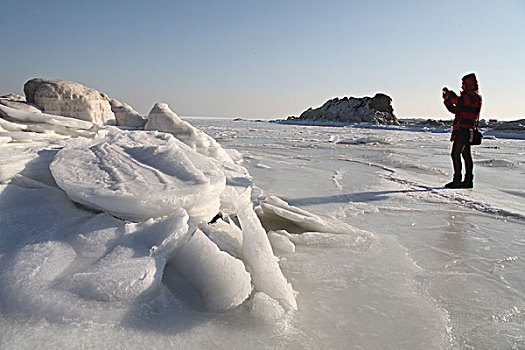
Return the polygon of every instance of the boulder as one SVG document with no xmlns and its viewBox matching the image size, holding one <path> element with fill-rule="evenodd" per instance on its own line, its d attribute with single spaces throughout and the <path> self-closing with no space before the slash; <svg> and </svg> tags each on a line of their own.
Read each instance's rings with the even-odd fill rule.
<svg viewBox="0 0 525 350">
<path fill-rule="evenodd" d="M 393 123 L 399 123 L 393 112 L 393 108 L 391 104 L 392 100 L 389 96 L 378 92 L 374 97 L 367 97 L 357 98 L 353 97 L 335 98 L 326 102 L 323 106 L 315 109 L 310 108 L 301 114 L 298 118 L 289 116 L 288 121 L 310 121 L 326 123 L 326 122 L 345 123 L 359 123 L 363 122 L 380 124 Z"/>
<path fill-rule="evenodd" d="M 115 116 L 111 109 L 108 97 L 94 89 L 90 88 L 78 83 L 64 80 L 58 80 L 35 78 L 25 83 L 24 88 L 27 102 L 34 104 L 44 112 L 50 114 L 75 118 L 92 122 L 96 124 L 114 124 Z"/>
<path fill-rule="evenodd" d="M 130 106 L 115 99 L 111 98 L 109 100 L 112 112 L 115 114 L 116 124 L 119 126 L 138 128 L 143 128 L 147 121 L 145 118 L 144 118 Z"/>
</svg>

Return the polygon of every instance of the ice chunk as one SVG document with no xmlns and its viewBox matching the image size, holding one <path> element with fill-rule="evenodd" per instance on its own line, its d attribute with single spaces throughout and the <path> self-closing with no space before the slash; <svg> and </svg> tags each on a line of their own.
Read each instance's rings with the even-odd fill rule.
<svg viewBox="0 0 525 350">
<path fill-rule="evenodd" d="M 345 233 L 354 232 L 354 228 L 342 222 L 328 217 L 324 218 L 299 208 L 290 205 L 276 196 L 270 196 L 260 201 L 260 206 L 255 209 L 264 227 L 268 230 L 279 230 L 284 229 L 291 233 L 300 233 L 310 231 L 337 233 Z"/>
<path fill-rule="evenodd" d="M 195 151 L 206 156 L 214 158 L 222 162 L 233 163 L 233 161 L 227 153 L 213 138 L 179 118 L 178 115 L 171 111 L 166 103 L 157 103 L 150 112 L 148 116 L 148 120 L 145 126 L 145 130 L 156 130 L 172 134 L 179 140 L 191 147 Z"/>
<path fill-rule="evenodd" d="M 215 164 L 205 157 L 193 151 L 187 146 L 170 135 L 156 132 L 128 131 L 110 133 L 105 137 L 93 140 L 81 139 L 69 140 L 66 147 L 58 153 L 50 167 L 52 173 L 57 183 L 68 195 L 73 200 L 92 208 L 103 210 L 119 218 L 140 221 L 172 214 L 179 208 L 183 208 L 198 221 L 210 221 L 218 212 L 220 204 L 220 196 L 225 186 L 225 175 Z"/>
<path fill-rule="evenodd" d="M 83 129 L 87 130 L 93 127 L 93 123 L 83 120 L 56 115 L 47 114 L 45 113 L 31 112 L 19 110 L 12 108 L 6 106 L 0 105 L 0 114 L 1 116 L 14 119 L 20 122 L 26 122 L 43 123 L 60 126 L 77 129 Z"/>
<path fill-rule="evenodd" d="M 236 259 L 227 253 L 220 251 L 218 247 L 200 230 L 196 230 L 189 242 L 181 249 L 181 252 L 174 257 L 173 262 L 176 266 L 178 271 L 200 290 L 202 296 L 208 308 L 215 311 L 231 309 L 239 305 L 248 298 L 252 290 L 250 276 L 241 260 Z"/>
<path fill-rule="evenodd" d="M 278 300 L 281 305 L 287 310 L 296 310 L 297 306 L 292 286 L 287 281 L 282 272 L 278 263 L 278 259 L 274 255 L 268 237 L 257 216 L 250 200 L 250 194 L 249 190 L 244 190 L 244 192 L 240 193 L 237 202 L 237 212 L 243 234 L 243 238 L 242 251 L 243 259 L 248 266 L 256 290 L 264 292 L 274 299 Z"/>
<path fill-rule="evenodd" d="M 12 94 L 8 95 L 0 96 L 0 104 L 5 106 L 24 111 L 37 112 L 43 112 L 35 106 L 26 102 L 25 98 L 23 96 Z"/>
<path fill-rule="evenodd" d="M 160 219 L 150 219 L 141 223 L 127 223 L 125 228 L 127 236 L 125 238 L 126 244 L 130 244 L 138 248 L 142 243 L 149 253 L 155 256 L 160 256 L 164 258 L 169 259 L 173 257 L 181 246 L 187 243 L 189 238 L 190 230 L 188 222 L 190 217 L 183 208 L 176 210 L 174 214 L 166 218 Z M 191 231 L 195 230 L 192 226 Z"/>
<path fill-rule="evenodd" d="M 0 127 L 1 127 L 3 131 L 20 131 L 27 130 L 27 125 L 19 123 L 17 123 L 0 118 Z"/>
<path fill-rule="evenodd" d="M 207 224 L 201 224 L 199 227 L 220 249 L 239 259 L 243 256 L 241 255 L 242 239 L 242 231 L 233 223 L 219 219 L 214 223 L 209 225 Z"/>
<path fill-rule="evenodd" d="M 87 269 L 81 272 L 75 273 L 63 279 L 61 284 L 63 288 L 75 293 L 87 299 L 106 301 L 115 301 L 134 300 L 138 298 L 145 298 L 156 292 L 160 284 L 165 263 L 165 259 L 159 257 L 155 258 L 149 256 L 135 257 L 135 252 L 133 248 L 117 246 L 111 253 Z"/>
<path fill-rule="evenodd" d="M 274 252 L 285 253 L 291 253 L 295 252 L 295 246 L 287 236 L 283 234 L 278 231 L 269 231 L 268 234 L 269 239 Z"/>
<path fill-rule="evenodd" d="M 4 134 L 5 135 L 0 135 L 0 145 L 3 144 L 5 144 L 11 142 L 13 139 L 11 137 Z"/>
<path fill-rule="evenodd" d="M 283 316 L 285 312 L 279 303 L 279 302 L 273 299 L 266 294 L 262 292 L 257 292 L 250 301 L 250 311 L 252 315 L 256 317 L 269 322 L 278 320 Z"/>
</svg>

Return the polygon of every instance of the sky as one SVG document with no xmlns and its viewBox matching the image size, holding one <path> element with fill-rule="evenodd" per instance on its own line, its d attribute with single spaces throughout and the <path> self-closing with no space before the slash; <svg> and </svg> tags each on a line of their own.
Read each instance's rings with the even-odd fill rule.
<svg viewBox="0 0 525 350">
<path fill-rule="evenodd" d="M 398 118 L 452 119 L 442 104 L 441 90 L 444 85 L 459 93 L 462 75 L 473 72 L 478 76 L 483 102 L 481 118 L 505 120 L 525 119 L 525 0 L 433 1 L 274 0 L 206 1 L 116 1 L 106 0 L 31 1 L 4 2 L 0 16 L 0 95 L 11 93 L 23 94 L 23 83 L 34 77 L 72 80 L 96 89 L 132 106 L 145 115 L 156 102 L 166 102 L 179 116 L 236 117 L 254 119 L 276 119 L 299 114 L 311 107 L 316 108 L 331 98 L 373 96 L 379 91 L 393 98 L 394 112 Z"/>
</svg>

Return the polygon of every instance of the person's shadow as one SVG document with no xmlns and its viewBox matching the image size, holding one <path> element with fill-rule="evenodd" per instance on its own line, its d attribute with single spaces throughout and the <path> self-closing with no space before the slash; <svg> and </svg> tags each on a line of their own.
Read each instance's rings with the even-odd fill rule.
<svg viewBox="0 0 525 350">
<path fill-rule="evenodd" d="M 341 194 L 326 196 L 295 198 L 281 198 L 291 205 L 298 206 L 316 205 L 332 203 L 367 202 L 379 201 L 388 199 L 390 194 L 403 193 L 430 192 L 436 189 L 440 189 L 442 187 L 430 187 L 432 188 L 416 189 L 398 190 L 380 191 L 360 192 L 345 194 Z"/>
</svg>

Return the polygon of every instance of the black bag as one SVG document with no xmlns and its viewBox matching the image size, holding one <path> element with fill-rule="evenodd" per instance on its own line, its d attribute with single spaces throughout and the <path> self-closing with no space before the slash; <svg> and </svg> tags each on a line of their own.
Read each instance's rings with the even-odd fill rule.
<svg viewBox="0 0 525 350">
<path fill-rule="evenodd" d="M 480 145 L 482 141 L 483 136 L 480 131 L 476 128 L 477 129 L 470 129 L 470 133 L 469 144 L 472 145 Z"/>
</svg>

